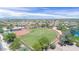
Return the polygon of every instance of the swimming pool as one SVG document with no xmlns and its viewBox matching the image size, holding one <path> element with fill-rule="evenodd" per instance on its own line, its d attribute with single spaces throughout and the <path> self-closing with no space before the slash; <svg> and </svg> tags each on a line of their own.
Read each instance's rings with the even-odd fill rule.
<svg viewBox="0 0 79 59">
<path fill-rule="evenodd" d="M 79 37 L 79 29 L 71 29 L 70 31 L 72 35 L 77 36 L 75 37 Z"/>
<path fill-rule="evenodd" d="M 74 36 L 79 37 L 79 32 L 75 32 L 74 35 Z"/>
</svg>

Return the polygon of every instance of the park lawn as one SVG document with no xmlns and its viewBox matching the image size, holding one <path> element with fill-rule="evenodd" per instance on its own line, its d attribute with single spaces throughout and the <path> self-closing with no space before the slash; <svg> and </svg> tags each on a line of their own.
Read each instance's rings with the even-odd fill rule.
<svg viewBox="0 0 79 59">
<path fill-rule="evenodd" d="M 32 47 L 35 43 L 37 43 L 40 38 L 44 37 L 48 38 L 48 39 L 50 42 L 54 40 L 56 37 L 57 33 L 55 31 L 47 29 L 48 28 L 42 28 L 38 29 L 32 29 L 32 31 L 26 35 L 25 35 L 19 38 L 24 41 L 25 44 L 27 44 Z"/>
</svg>

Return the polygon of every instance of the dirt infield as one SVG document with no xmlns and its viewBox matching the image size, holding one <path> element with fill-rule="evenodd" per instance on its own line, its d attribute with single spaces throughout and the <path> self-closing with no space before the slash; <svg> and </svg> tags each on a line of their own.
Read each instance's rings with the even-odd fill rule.
<svg viewBox="0 0 79 59">
<path fill-rule="evenodd" d="M 22 30 L 15 31 L 16 36 L 21 36 L 26 34 L 29 33 L 29 30 L 25 29 L 20 29 Z"/>
</svg>

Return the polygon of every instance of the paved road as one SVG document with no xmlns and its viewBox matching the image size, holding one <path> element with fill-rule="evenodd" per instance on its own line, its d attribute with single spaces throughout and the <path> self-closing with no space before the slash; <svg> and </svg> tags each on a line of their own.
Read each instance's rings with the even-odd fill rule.
<svg viewBox="0 0 79 59">
<path fill-rule="evenodd" d="M 1 33 L 0 36 L 0 50 L 6 51 L 10 51 L 9 50 L 7 43 L 3 40 L 3 37 Z"/>
</svg>

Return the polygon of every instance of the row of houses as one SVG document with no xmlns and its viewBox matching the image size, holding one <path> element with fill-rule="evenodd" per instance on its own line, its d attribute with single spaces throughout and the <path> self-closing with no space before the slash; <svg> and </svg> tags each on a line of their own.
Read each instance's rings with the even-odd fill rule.
<svg viewBox="0 0 79 59">
<path fill-rule="evenodd" d="M 15 27 L 11 29 L 7 29 L 6 27 L 3 27 L 4 33 L 11 33 L 16 31 L 20 31 L 21 30 L 25 28 L 23 27 Z"/>
</svg>

